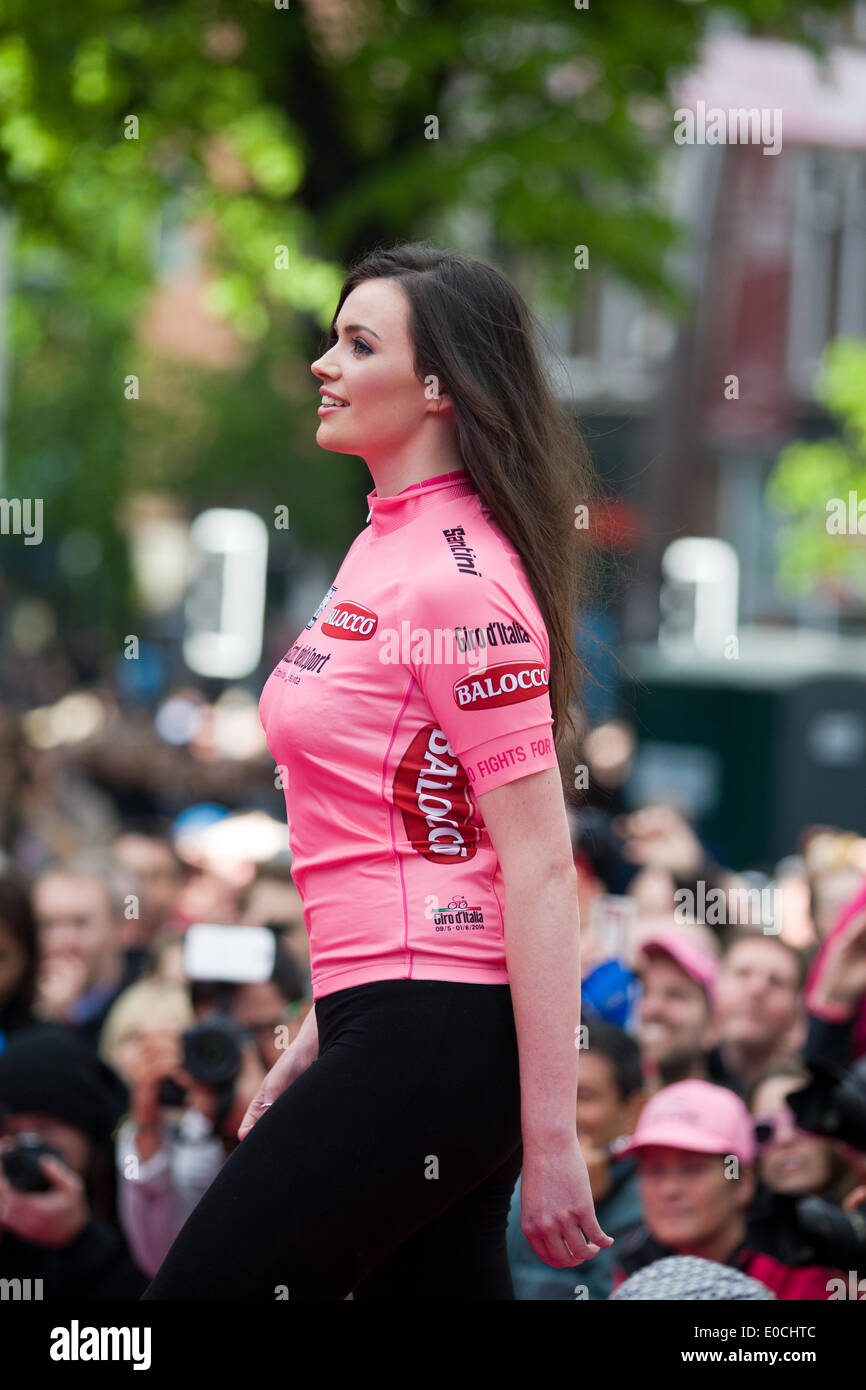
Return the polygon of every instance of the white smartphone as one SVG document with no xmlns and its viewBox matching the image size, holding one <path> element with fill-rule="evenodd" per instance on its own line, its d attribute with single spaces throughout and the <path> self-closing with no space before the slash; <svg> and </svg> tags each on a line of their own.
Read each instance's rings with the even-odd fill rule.
<svg viewBox="0 0 866 1390">
<path fill-rule="evenodd" d="M 234 983 L 256 983 L 269 980 L 273 974 L 276 946 L 275 934 L 265 927 L 196 923 L 188 928 L 184 941 L 184 966 L 187 976 L 192 980 L 224 981 Z"/>
</svg>

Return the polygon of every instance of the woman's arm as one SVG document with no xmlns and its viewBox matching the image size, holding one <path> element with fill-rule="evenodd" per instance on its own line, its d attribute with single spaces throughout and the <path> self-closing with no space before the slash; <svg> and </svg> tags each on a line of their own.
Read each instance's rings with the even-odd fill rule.
<svg viewBox="0 0 866 1390">
<path fill-rule="evenodd" d="M 311 1005 L 303 1020 L 302 1024 L 291 1045 L 300 1055 L 308 1057 L 310 1062 L 318 1058 L 318 1036 L 315 1006 Z"/>
<path fill-rule="evenodd" d="M 523 1230 L 539 1257 L 555 1267 L 572 1266 L 613 1242 L 601 1229 L 595 1216 L 588 1177 L 577 1139 L 576 1120 L 580 1010 L 580 950 L 577 881 L 559 771 L 550 769 L 520 778 L 479 797 L 480 809 L 501 865 L 505 888 L 505 945 L 520 1057 L 522 1131 L 524 1150 L 522 1193 Z"/>
<path fill-rule="evenodd" d="M 272 1066 L 247 1109 L 238 1131 L 238 1139 L 242 1140 L 268 1107 L 276 1101 L 286 1088 L 314 1063 L 318 1057 L 318 1033 L 314 1004 L 309 1010 L 296 1037 Z"/>
</svg>

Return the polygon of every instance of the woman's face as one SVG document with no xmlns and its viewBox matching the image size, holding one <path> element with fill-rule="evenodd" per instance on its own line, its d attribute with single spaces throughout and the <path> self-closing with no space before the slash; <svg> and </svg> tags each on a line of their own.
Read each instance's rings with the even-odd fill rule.
<svg viewBox="0 0 866 1390">
<path fill-rule="evenodd" d="M 728 1180 L 724 1155 L 688 1151 L 654 1145 L 638 1151 L 638 1177 L 646 1225 L 651 1235 L 662 1244 L 682 1253 L 694 1253 L 703 1246 L 713 1244 L 726 1235 L 735 1243 L 744 1208 L 752 1197 L 755 1177 L 746 1165 L 738 1181 Z"/>
<path fill-rule="evenodd" d="M 832 1143 L 827 1139 L 797 1130 L 795 1118 L 787 1103 L 787 1096 L 803 1088 L 803 1084 L 788 1077 L 773 1077 L 762 1083 L 755 1092 L 751 1107 L 754 1118 L 772 1118 L 775 1126 L 772 1140 L 759 1153 L 758 1163 L 761 1179 L 770 1190 L 777 1193 L 804 1194 L 820 1192 L 832 1179 Z"/>
<path fill-rule="evenodd" d="M 438 409 L 434 382 L 428 391 L 413 370 L 413 352 L 408 329 L 409 303 L 404 291 L 395 280 L 372 279 L 359 284 L 346 298 L 337 317 L 337 340 L 310 368 L 323 387 L 346 403 L 332 408 L 319 407 L 320 421 L 315 440 L 323 448 L 364 457 L 369 462 L 401 453 L 418 440 L 426 419 Z"/>
</svg>

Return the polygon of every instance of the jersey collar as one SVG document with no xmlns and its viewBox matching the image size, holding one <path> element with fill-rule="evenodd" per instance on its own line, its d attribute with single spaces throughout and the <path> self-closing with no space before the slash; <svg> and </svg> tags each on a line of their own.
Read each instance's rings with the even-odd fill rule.
<svg viewBox="0 0 866 1390">
<path fill-rule="evenodd" d="M 398 493 L 390 496 L 379 497 L 375 489 L 367 494 L 369 508 L 368 519 L 372 535 L 376 537 L 388 534 L 411 522 L 430 505 L 477 493 L 477 489 L 466 470 L 455 470 L 410 485 Z"/>
</svg>

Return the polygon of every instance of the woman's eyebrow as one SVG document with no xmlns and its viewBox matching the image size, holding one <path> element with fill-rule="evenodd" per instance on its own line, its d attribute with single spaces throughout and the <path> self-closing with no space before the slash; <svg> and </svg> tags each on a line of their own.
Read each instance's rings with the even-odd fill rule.
<svg viewBox="0 0 866 1390">
<path fill-rule="evenodd" d="M 344 325 L 342 331 L 349 332 L 355 332 L 360 331 L 367 332 L 381 341 L 378 334 L 373 330 L 362 325 L 358 324 L 351 324 L 347 325 Z"/>
</svg>

